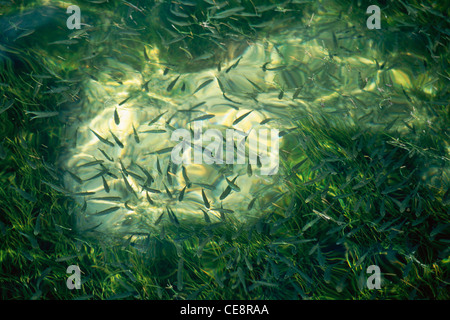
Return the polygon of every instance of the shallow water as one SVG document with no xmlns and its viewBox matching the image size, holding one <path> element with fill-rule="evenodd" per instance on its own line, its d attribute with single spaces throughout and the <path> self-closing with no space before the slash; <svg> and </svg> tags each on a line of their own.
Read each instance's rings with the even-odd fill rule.
<svg viewBox="0 0 450 320">
<path fill-rule="evenodd" d="M 203 220 L 203 208 L 219 222 L 221 214 L 213 209 L 222 207 L 234 211 L 233 218 L 241 220 L 262 214 L 258 209 L 286 190 L 282 183 L 281 172 L 273 176 L 265 176 L 257 173 L 247 176 L 247 165 L 203 164 L 185 165 L 189 178 L 194 184 L 186 189 L 183 201 L 176 200 L 186 184 L 180 166 L 172 166 L 167 177 L 170 152 L 159 155 L 149 153 L 176 145 L 170 138 L 174 129 L 190 129 L 193 119 L 208 113 L 215 116 L 202 122 L 203 130 L 219 129 L 225 137 L 225 130 L 231 128 L 246 132 L 263 128 L 275 128 L 281 131 L 293 128 L 301 114 L 326 114 L 330 122 L 339 121 L 352 125 L 359 124 L 362 130 L 393 130 L 406 132 L 413 126 L 420 126 L 429 119 L 422 105 L 413 104 L 407 92 L 412 89 L 417 76 L 427 85 L 420 88 L 421 93 L 432 97 L 436 91 L 434 86 L 439 80 L 437 74 L 419 73 L 411 67 L 411 60 L 421 64 L 424 57 L 412 55 L 400 49 L 392 53 L 384 53 L 374 39 L 361 35 L 361 26 L 337 19 L 334 14 L 319 11 L 297 21 L 288 18 L 289 23 L 281 23 L 279 30 L 256 38 L 242 47 L 237 55 L 231 49 L 228 56 L 209 67 L 203 67 L 203 56 L 190 62 L 190 69 L 198 71 L 176 73 L 184 67 L 176 65 L 167 73 L 164 58 L 156 45 L 152 43 L 136 45 L 136 50 L 146 52 L 138 55 L 142 62 L 148 61 L 140 71 L 121 61 L 121 52 L 117 50 L 106 56 L 100 55 L 88 60 L 98 63 L 96 78 L 83 81 L 80 94 L 83 98 L 73 110 L 69 110 L 69 118 L 75 118 L 65 134 L 71 145 L 60 159 L 63 168 L 72 172 L 84 181 L 80 184 L 66 173 L 65 186 L 70 192 L 95 192 L 95 195 L 75 197 L 82 211 L 78 211 L 80 229 L 98 226 L 97 230 L 106 233 L 146 232 L 152 229 L 155 222 L 168 207 L 181 219 Z M 238 192 L 233 191 L 223 202 L 219 198 L 227 186 L 226 178 L 238 177 L 236 183 L 243 188 Z M 147 192 L 142 187 L 145 175 L 138 165 L 147 170 L 156 181 L 150 187 L 162 193 Z M 113 142 L 112 133 L 122 142 L 123 149 L 116 143 L 113 147 L 101 142 L 91 130 Z M 101 47 L 108 52 L 118 44 L 109 37 L 101 41 Z M 202 194 L 202 188 L 194 182 L 212 185 L 205 192 L 211 207 L 206 209 Z M 101 166 L 77 167 L 85 163 L 100 159 L 105 161 Z M 121 81 L 111 80 L 111 70 L 120 70 Z M 104 30 L 94 30 L 90 36 L 94 39 L 103 38 Z M 253 112 L 235 126 L 233 121 L 248 111 Z M 96 216 L 104 210 L 117 206 L 121 207 L 112 213 Z M 99 197 L 121 197 L 120 201 L 95 200 Z M 246 210 L 254 197 L 259 199 L 253 210 Z M 160 114 L 164 115 L 149 127 L 149 122 Z M 112 29 L 112 33 L 122 37 L 121 30 Z M 259 123 L 268 118 L 276 119 L 263 125 Z M 118 125 L 113 115 L 116 110 L 120 121 Z M 109 161 L 99 149 L 103 150 L 114 161 Z M 127 170 L 138 174 L 122 176 Z M 158 158 L 162 173 L 158 172 L 156 162 Z M 204 87 L 196 91 L 206 80 L 211 80 Z M 138 133 L 139 144 L 135 138 L 134 129 Z M 103 170 L 102 176 L 90 179 Z M 106 193 L 103 178 L 110 190 Z M 140 35 L 132 35 L 137 43 Z M 90 47 L 95 49 L 95 39 Z M 153 203 L 148 203 L 147 193 Z M 186 113 L 193 106 L 195 111 Z M 211 51 L 209 55 L 222 53 Z M 283 136 L 279 142 L 283 147 Z M 127 189 L 128 182 L 132 189 Z"/>
<path fill-rule="evenodd" d="M 22 119 L 16 137 L 5 137 L 0 154 L 3 161 L 14 144 L 14 162 L 25 163 L 17 175 L 37 190 L 12 183 L 17 177 L 8 178 L 13 190 L 29 202 L 46 201 L 44 212 L 30 211 L 36 234 L 37 214 L 45 227 L 54 224 L 57 236 L 70 229 L 67 243 L 76 243 L 78 254 L 84 239 L 119 239 L 159 261 L 169 260 L 151 269 L 151 276 L 175 272 L 171 261 L 179 258 L 177 276 L 183 271 L 183 258 L 197 278 L 196 264 L 222 288 L 222 279 L 233 279 L 233 288 L 258 292 L 267 286 L 268 297 L 285 297 L 270 292 L 280 280 L 279 268 L 288 281 L 300 268 L 320 284 L 333 282 L 340 294 L 346 276 L 369 262 L 368 246 L 392 247 L 391 237 L 407 234 L 409 227 L 421 226 L 429 210 L 433 238 L 445 229 L 444 207 L 448 204 L 448 103 L 448 30 L 442 24 L 449 19 L 435 9 L 438 4 L 396 3 L 381 7 L 381 29 L 367 29 L 367 1 L 230 1 L 226 2 L 181 0 L 173 1 L 90 1 L 80 4 L 81 30 L 67 28 L 67 5 L 49 1 L 30 2 L 22 9 L 7 7 L 0 17 L 0 62 L 18 72 L 0 79 L 15 79 L 11 84 L 0 82 L 0 89 L 10 90 L 0 98 L 1 114 L 8 115 L 2 126 L 9 130 L 16 118 Z M 246 134 L 243 163 L 193 163 L 175 164 L 172 160 L 173 134 L 183 129 L 192 139 L 202 132 L 220 133 L 222 159 L 226 159 L 226 136 L 231 128 L 238 136 L 231 151 L 237 156 L 240 137 Z M 260 140 L 262 149 L 256 149 L 249 138 L 264 131 L 276 133 L 275 142 Z M 416 254 L 408 248 L 416 239 L 416 234 L 397 246 L 407 259 Z M 63 228 L 55 222 L 55 213 L 69 213 L 72 224 Z M 255 152 L 262 163 L 248 163 Z M 317 255 L 317 264 L 298 262 L 312 258 Z M 184 293 L 181 275 L 177 280 L 179 292 Z M 301 289 L 310 290 L 301 275 Z M 233 252 L 234 258 L 225 261 L 226 252 Z M 352 254 L 356 257 L 353 266 L 347 261 Z M 208 147 L 210 142 L 205 138 L 200 148 Z M 15 109 L 19 100 L 26 111 Z M 201 260 L 202 250 L 210 245 L 209 250 Z M 267 150 L 272 161 L 263 161 Z M 176 232 L 166 238 L 165 232 L 170 229 Z M 20 74 L 25 65 L 30 67 L 26 74 Z M 345 242 L 355 240 L 353 248 Z M 251 239 L 255 230 L 258 240 Z"/>
</svg>

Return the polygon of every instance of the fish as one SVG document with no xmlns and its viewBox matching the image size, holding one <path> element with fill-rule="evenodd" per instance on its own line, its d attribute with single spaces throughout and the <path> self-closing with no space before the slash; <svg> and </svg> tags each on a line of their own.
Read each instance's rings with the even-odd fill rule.
<svg viewBox="0 0 450 320">
<path fill-rule="evenodd" d="M 142 167 L 138 164 L 135 165 L 138 166 L 141 171 L 143 172 L 147 179 L 145 183 L 145 184 L 152 183 L 154 180 L 150 173 L 144 168 Z"/>
<path fill-rule="evenodd" d="M 91 178 L 84 179 L 84 181 L 88 181 L 93 180 L 99 177 L 104 175 L 105 174 L 106 174 L 108 169 L 104 168 L 106 169 L 104 169 L 96 174 L 90 177 Z"/>
<path fill-rule="evenodd" d="M 297 88 L 293 95 L 292 99 L 295 100 L 299 95 L 304 86 L 303 84 L 301 87 Z"/>
<path fill-rule="evenodd" d="M 128 173 L 126 169 L 121 160 L 120 158 L 119 161 L 121 168 L 122 172 L 126 175 L 124 176 L 128 176 Z"/>
<path fill-rule="evenodd" d="M 140 186 L 144 189 L 142 190 L 145 190 L 149 192 L 160 194 L 161 192 L 162 191 L 153 188 L 147 187 L 149 186 L 142 185 Z"/>
<path fill-rule="evenodd" d="M 134 178 L 143 182 L 147 181 L 145 180 L 147 179 L 143 179 L 145 178 L 141 176 L 136 173 L 129 170 L 127 170 L 127 173 Z"/>
<path fill-rule="evenodd" d="M 150 197 L 147 191 L 146 190 L 146 195 L 147 201 L 148 201 L 150 205 L 154 205 L 154 202 Z"/>
<path fill-rule="evenodd" d="M 133 208 L 128 205 L 128 201 L 127 200 L 124 204 L 125 208 L 131 211 L 134 211 L 134 208 Z"/>
<path fill-rule="evenodd" d="M 118 177 L 114 174 L 109 171 L 107 171 L 106 174 L 111 177 L 115 179 L 118 179 Z M 102 168 L 106 168 L 102 165 L 101 164 Z"/>
<path fill-rule="evenodd" d="M 156 220 L 154 224 L 155 224 L 156 227 L 161 221 L 165 212 L 164 210 Z"/>
<path fill-rule="evenodd" d="M 71 193 L 67 190 L 61 187 L 46 181 L 42 180 L 41 181 L 41 182 L 47 185 L 56 191 L 60 192 L 64 194 L 69 194 Z"/>
<path fill-rule="evenodd" d="M 220 200 L 224 200 L 229 194 L 231 191 L 232 190 L 230 186 L 228 185 L 220 196 Z"/>
<path fill-rule="evenodd" d="M 86 167 L 93 166 L 99 164 L 101 164 L 105 161 L 103 160 L 93 160 L 95 161 L 91 161 L 77 166 L 79 167 L 77 168 Z"/>
<path fill-rule="evenodd" d="M 227 177 L 226 180 L 228 184 L 231 188 L 233 190 L 239 192 L 241 190 L 240 187 L 237 186 L 234 182 L 238 176 L 236 176 L 231 182 Z"/>
<path fill-rule="evenodd" d="M 150 130 L 142 131 L 139 133 L 166 133 L 167 131 L 163 129 L 152 129 Z"/>
<path fill-rule="evenodd" d="M 179 195 L 178 200 L 180 202 L 183 200 L 184 196 L 187 186 L 185 186 L 181 191 Z"/>
<path fill-rule="evenodd" d="M 403 93 L 409 102 L 412 103 L 412 100 L 406 92 L 403 87 L 404 86 L 401 86 L 402 90 Z"/>
<path fill-rule="evenodd" d="M 170 167 L 171 163 L 169 159 L 169 163 L 167 167 L 166 173 L 166 177 L 169 184 L 169 185 L 173 185 L 172 175 L 176 176 L 171 172 L 170 171 Z"/>
<path fill-rule="evenodd" d="M 215 77 L 218 83 L 219 87 L 223 94 L 224 93 L 225 93 L 224 87 L 222 83 L 218 77 Z"/>
<path fill-rule="evenodd" d="M 192 60 L 193 59 L 193 55 L 185 48 L 180 46 L 178 48 L 183 51 L 185 52 L 188 57 L 188 58 Z"/>
<path fill-rule="evenodd" d="M 123 179 L 127 190 L 132 193 L 134 193 L 134 191 L 130 184 L 129 183 L 123 172 L 122 173 Z"/>
<path fill-rule="evenodd" d="M 236 119 L 233 121 L 232 125 L 236 125 L 237 124 L 243 120 L 245 118 L 251 113 L 254 111 L 252 110 L 240 116 Z"/>
<path fill-rule="evenodd" d="M 168 147 L 166 148 L 160 149 L 160 150 L 148 153 L 147 154 L 147 155 L 156 154 L 162 154 L 167 153 L 172 151 L 173 147 Z"/>
<path fill-rule="evenodd" d="M 281 100 L 282 99 L 284 95 L 284 91 L 282 90 L 280 90 L 280 92 L 278 96 L 278 99 Z"/>
<path fill-rule="evenodd" d="M 168 110 L 164 112 L 155 117 L 155 118 L 148 123 L 148 126 L 150 126 L 154 123 L 158 121 L 164 114 L 168 112 Z"/>
<path fill-rule="evenodd" d="M 104 156 L 108 161 L 113 162 L 114 162 L 114 159 L 108 155 L 105 151 L 99 148 L 98 149 Z"/>
<path fill-rule="evenodd" d="M 185 181 L 187 187 L 190 187 L 191 185 L 191 183 L 189 177 L 188 177 L 186 168 L 183 165 L 182 168 L 182 174 Z"/>
<path fill-rule="evenodd" d="M 31 114 L 35 116 L 30 119 L 33 120 L 39 118 L 46 118 L 53 117 L 59 115 L 59 112 L 49 112 L 31 111 L 25 110 L 24 113 L 28 115 Z"/>
<path fill-rule="evenodd" d="M 218 13 L 213 16 L 214 19 L 222 19 L 227 18 L 239 12 L 244 10 L 245 8 L 241 6 L 240 7 L 236 7 L 226 10 L 222 11 Z"/>
<path fill-rule="evenodd" d="M 177 225 L 179 225 L 179 222 L 173 211 L 168 207 L 166 207 L 169 215 L 169 219 L 170 217 L 172 221 L 173 219 L 173 223 Z"/>
<path fill-rule="evenodd" d="M 233 214 L 234 212 L 233 210 L 224 208 L 223 207 L 222 203 L 220 208 L 214 208 L 211 210 L 215 210 L 221 213 L 226 213 Z"/>
<path fill-rule="evenodd" d="M 257 155 L 257 167 L 260 168 L 262 167 L 262 164 L 260 159 L 260 155 Z"/>
<path fill-rule="evenodd" d="M 94 27 L 90 26 L 89 27 L 78 30 L 75 31 L 69 34 L 68 37 L 70 39 L 79 39 L 82 37 L 88 36 L 88 33 L 86 32 L 93 30 L 93 28 Z M 94 3 L 93 1 L 90 2 Z M 105 2 L 104 0 L 103 2 Z"/>
<path fill-rule="evenodd" d="M 65 45 L 77 44 L 79 42 L 76 40 L 66 39 L 68 40 L 61 40 L 48 43 L 50 45 L 58 44 Z"/>
<path fill-rule="evenodd" d="M 124 148 L 124 146 L 122 142 L 115 136 L 111 130 L 109 130 L 113 138 L 117 144 L 120 148 Z"/>
<path fill-rule="evenodd" d="M 122 198 L 117 196 L 106 196 L 104 197 L 95 197 L 91 198 L 91 200 L 95 200 L 108 201 L 113 201 L 117 202 L 122 200 Z"/>
<path fill-rule="evenodd" d="M 197 185 L 203 188 L 211 190 L 215 190 L 215 185 L 211 185 L 207 184 L 194 182 L 193 184 Z"/>
<path fill-rule="evenodd" d="M 225 103 L 221 103 L 219 104 L 214 104 L 214 106 L 225 106 L 230 107 L 238 111 L 239 109 L 239 107 L 235 106 L 232 104 Z"/>
<path fill-rule="evenodd" d="M 205 210 L 201 209 L 204 215 L 204 218 L 206 223 L 210 224 L 211 222 L 210 218 Z"/>
<path fill-rule="evenodd" d="M 73 173 L 68 170 L 66 170 L 67 174 L 68 172 L 69 174 L 72 178 L 73 179 L 78 183 L 80 184 L 82 183 L 82 179 Z"/>
<path fill-rule="evenodd" d="M 209 209 L 210 208 L 210 204 L 205 193 L 203 187 L 202 190 L 202 196 L 204 203 L 205 207 Z"/>
<path fill-rule="evenodd" d="M 260 87 L 255 83 L 246 77 L 245 77 L 247 80 L 248 81 L 259 91 L 261 92 L 263 91 L 261 87 Z"/>
<path fill-rule="evenodd" d="M 128 97 L 122 101 L 118 104 L 120 106 L 126 103 L 131 97 L 130 95 L 129 97 Z"/>
<path fill-rule="evenodd" d="M 147 80 L 141 87 L 143 90 L 144 88 L 147 93 L 149 90 L 148 86 L 150 82 L 150 80 Z M 121 82 L 118 83 L 122 84 Z"/>
<path fill-rule="evenodd" d="M 165 184 L 163 183 L 167 196 L 168 194 L 169 199 L 172 199 L 172 194 Z"/>
<path fill-rule="evenodd" d="M 120 123 L 120 119 L 117 111 L 117 108 L 115 108 L 114 115 L 114 120 L 116 124 L 117 125 L 121 124 Z"/>
<path fill-rule="evenodd" d="M 160 175 L 162 175 L 162 172 L 159 160 L 158 156 L 156 159 L 156 163 L 157 169 Z"/>
<path fill-rule="evenodd" d="M 276 71 L 283 70 L 288 66 L 284 65 L 280 65 L 282 66 L 278 66 L 273 68 L 266 68 L 268 67 L 264 68 L 268 71 Z"/>
<path fill-rule="evenodd" d="M 107 174 L 105 173 L 109 170 L 106 168 L 104 168 L 104 169 L 96 174 L 89 178 L 85 179 L 85 181 L 89 181 L 97 178 L 105 174 Z"/>
<path fill-rule="evenodd" d="M 87 191 L 83 192 L 80 192 L 72 193 L 73 196 L 87 196 L 95 194 L 97 192 L 91 191 Z"/>
<path fill-rule="evenodd" d="M 249 203 L 247 210 L 251 210 L 253 207 L 256 200 L 256 197 L 252 199 Z"/>
<path fill-rule="evenodd" d="M 168 21 L 175 25 L 182 27 L 186 27 L 191 25 L 194 23 L 187 21 L 181 21 L 175 20 L 168 18 L 167 19 Z"/>
<path fill-rule="evenodd" d="M 132 126 L 134 138 L 136 143 L 140 143 L 140 139 L 136 130 L 134 126 L 134 123 Z"/>
<path fill-rule="evenodd" d="M 193 93 L 193 95 L 205 87 L 213 81 L 215 79 L 209 79 L 205 81 L 197 87 L 197 88 Z"/>
<path fill-rule="evenodd" d="M 61 87 L 51 87 L 50 90 L 46 91 L 43 92 L 45 93 L 52 93 L 50 94 L 65 92 L 71 88 L 67 86 L 63 86 Z"/>
<path fill-rule="evenodd" d="M 275 118 L 267 118 L 263 120 L 260 122 L 260 125 L 263 125 L 271 121 L 275 120 Z"/>
<path fill-rule="evenodd" d="M 105 178 L 104 177 L 103 175 L 102 177 L 103 185 L 106 192 L 109 193 L 110 191 L 110 189 Z"/>
<path fill-rule="evenodd" d="M 114 147 L 114 144 L 108 140 L 102 137 L 97 133 L 94 130 L 90 129 L 91 132 L 94 133 L 94 134 L 99 140 L 105 144 L 110 145 L 108 146 Z"/>
<path fill-rule="evenodd" d="M 233 103 L 238 104 L 242 104 L 242 103 L 235 101 L 226 96 L 224 92 L 222 94 L 225 99 Z"/>
<path fill-rule="evenodd" d="M 167 128 L 172 131 L 174 131 L 177 129 L 171 125 L 170 125 L 169 121 L 166 121 L 165 126 Z"/>
<path fill-rule="evenodd" d="M 201 116 L 194 119 L 189 122 L 193 122 L 198 121 L 208 120 L 216 116 L 212 114 L 207 114 L 202 116 Z"/>
<path fill-rule="evenodd" d="M 115 207 L 111 207 L 102 211 L 94 213 L 95 214 L 91 214 L 91 215 L 100 216 L 109 214 L 114 212 L 120 209 L 120 207 L 118 206 L 113 206 Z"/>
<path fill-rule="evenodd" d="M 227 73 L 232 69 L 236 68 L 240 61 L 242 57 L 240 57 L 235 63 L 228 68 L 226 69 L 225 73 Z"/>
<path fill-rule="evenodd" d="M 14 186 L 10 185 L 10 189 L 11 188 L 15 190 L 25 199 L 31 202 L 35 202 L 37 201 L 36 197 Z"/>
<path fill-rule="evenodd" d="M 176 77 L 169 85 L 166 90 L 168 92 L 170 92 L 173 88 L 180 77 L 182 75 L 180 75 Z"/>
<path fill-rule="evenodd" d="M 142 13 L 143 13 L 143 9 L 140 8 L 131 3 L 124 0 L 122 0 L 123 3 L 129 7 L 133 9 Z"/>
</svg>

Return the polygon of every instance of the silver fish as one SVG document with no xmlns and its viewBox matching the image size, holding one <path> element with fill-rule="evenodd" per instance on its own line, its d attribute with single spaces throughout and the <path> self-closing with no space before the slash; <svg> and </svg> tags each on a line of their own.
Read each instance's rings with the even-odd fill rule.
<svg viewBox="0 0 450 320">
<path fill-rule="evenodd" d="M 91 215 L 99 216 L 106 215 L 114 212 L 120 209 L 120 207 L 119 206 L 116 206 L 109 208 L 99 212 L 97 212 Z"/>
<path fill-rule="evenodd" d="M 120 123 L 120 119 L 117 111 L 117 108 L 115 108 L 114 115 L 114 120 L 116 124 L 117 125 L 121 124 Z"/>
<path fill-rule="evenodd" d="M 92 131 L 96 137 L 102 142 L 112 147 L 114 147 L 114 144 L 108 140 L 104 138 L 94 131 L 95 130 L 90 129 L 91 133 Z"/>
<path fill-rule="evenodd" d="M 102 177 L 103 185 L 106 192 L 109 193 L 110 191 L 110 189 L 105 178 L 104 177 L 103 175 Z"/>
<path fill-rule="evenodd" d="M 134 123 L 132 126 L 133 130 L 134 138 L 136 142 L 136 143 L 140 143 L 140 139 L 136 130 L 134 126 Z"/>
<path fill-rule="evenodd" d="M 205 81 L 197 87 L 197 89 L 192 93 L 194 94 L 196 93 L 205 87 L 213 81 L 215 79 L 209 79 Z"/>
<path fill-rule="evenodd" d="M 181 202 L 183 200 L 184 196 L 187 186 L 185 186 L 181 191 L 179 195 L 178 200 L 179 201 Z"/>
<path fill-rule="evenodd" d="M 149 122 L 148 125 L 149 126 L 158 121 L 164 114 L 168 112 L 169 111 L 166 111 L 162 113 Z"/>
<path fill-rule="evenodd" d="M 111 130 L 109 130 L 113 138 L 120 148 L 124 148 L 124 146 L 122 142 L 115 136 Z"/>
<path fill-rule="evenodd" d="M 254 111 L 252 110 L 242 115 L 236 119 L 234 120 L 232 125 L 236 125 L 237 124 L 243 120 L 245 118 L 251 113 Z"/>
<path fill-rule="evenodd" d="M 35 116 L 30 119 L 33 120 L 39 118 L 44 118 L 53 117 L 59 115 L 59 112 L 47 112 L 33 111 L 29 111 L 25 110 L 25 112 L 27 115 L 31 114 Z"/>
<path fill-rule="evenodd" d="M 209 209 L 210 208 L 210 204 L 204 191 L 204 189 L 202 189 L 202 196 L 204 203 L 205 207 Z"/>
</svg>

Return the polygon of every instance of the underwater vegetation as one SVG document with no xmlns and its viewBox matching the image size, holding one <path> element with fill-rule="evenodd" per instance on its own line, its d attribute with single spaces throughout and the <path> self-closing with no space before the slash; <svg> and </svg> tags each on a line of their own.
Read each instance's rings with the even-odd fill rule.
<svg viewBox="0 0 450 320">
<path fill-rule="evenodd" d="M 3 1 L 0 5 L 0 251 L 0 293 L 2 299 L 430 299 L 449 299 L 449 201 L 449 13 L 444 1 L 379 1 L 383 20 L 379 31 L 366 28 L 368 1 L 233 1 L 198 0 L 131 1 Z M 180 128 L 191 130 L 200 121 L 206 128 L 222 132 L 231 128 L 244 132 L 265 128 L 279 130 L 279 168 L 275 175 L 260 175 L 260 165 L 238 164 L 174 165 L 171 161 L 171 133 Z M 81 30 L 66 27 L 68 5 L 78 5 L 81 10 Z M 78 265 L 81 271 L 81 289 L 67 288 L 69 265 Z M 368 266 L 380 266 L 381 289 L 367 288 Z"/>
</svg>

